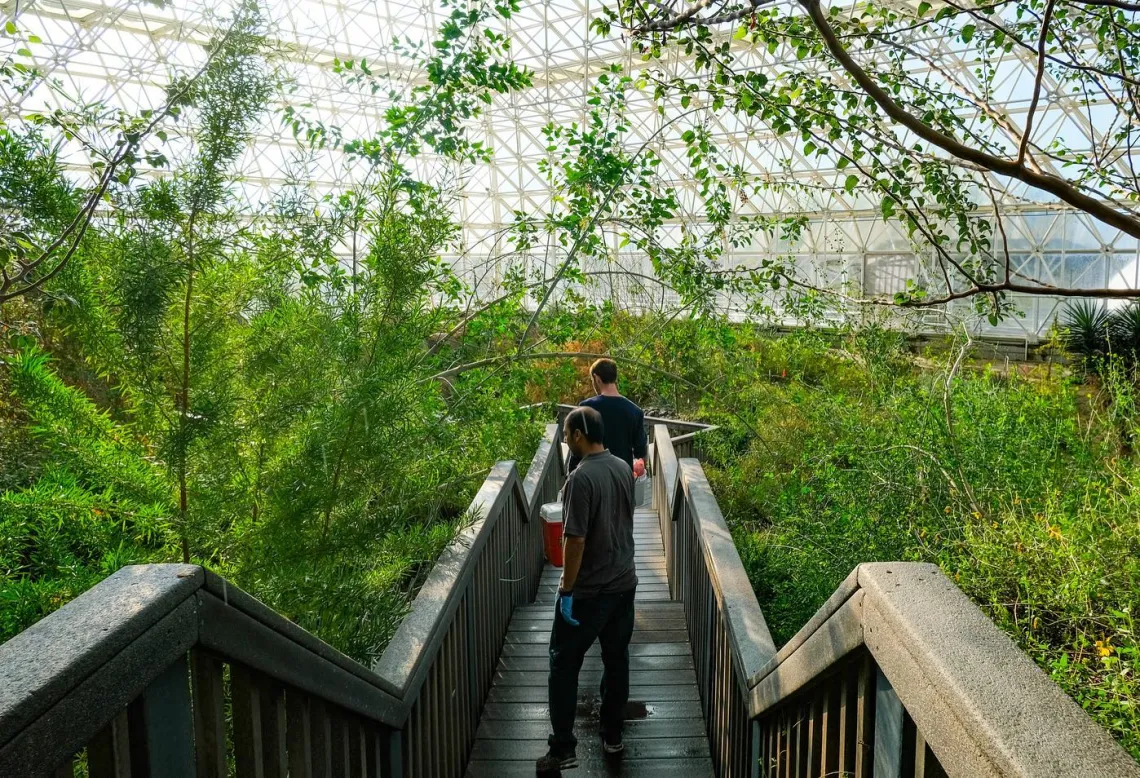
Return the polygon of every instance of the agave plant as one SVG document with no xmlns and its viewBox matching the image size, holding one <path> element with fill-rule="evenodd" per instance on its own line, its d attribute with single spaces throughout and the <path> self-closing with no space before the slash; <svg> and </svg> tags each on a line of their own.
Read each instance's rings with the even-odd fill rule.
<svg viewBox="0 0 1140 778">
<path fill-rule="evenodd" d="M 1090 300 L 1079 300 L 1068 305 L 1062 315 L 1062 323 L 1066 330 L 1064 340 L 1066 349 L 1072 354 L 1079 357 L 1090 367 L 1098 358 L 1102 358 L 1109 352 L 1110 338 L 1110 315 L 1102 303 Z"/>
<path fill-rule="evenodd" d="M 1140 360 L 1140 303 L 1135 301 L 1111 314 L 1109 324 L 1109 334 L 1112 349 L 1115 353 L 1119 353 L 1128 363 L 1133 364 Z"/>
</svg>

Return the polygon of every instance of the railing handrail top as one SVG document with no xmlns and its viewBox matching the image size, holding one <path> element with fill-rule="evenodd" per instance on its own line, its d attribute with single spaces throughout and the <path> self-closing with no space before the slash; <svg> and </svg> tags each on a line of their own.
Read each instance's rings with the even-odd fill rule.
<svg viewBox="0 0 1140 778">
<path fill-rule="evenodd" d="M 194 595 L 206 580 L 202 568 L 192 565 L 168 564 L 126 566 L 55 611 L 0 645 L 0 747 L 49 709 L 119 652 Z"/>
<path fill-rule="evenodd" d="M 707 425 L 701 429 L 681 435 L 671 437 L 671 440 L 674 445 L 690 440 L 694 439 L 701 435 L 718 430 L 720 426 L 714 425 Z M 661 426 L 669 426 L 662 422 Z"/>
<path fill-rule="evenodd" d="M 699 461 L 693 458 L 681 458 L 679 462 L 680 479 L 684 496 L 691 508 L 698 539 L 711 581 L 741 670 L 742 679 L 747 679 L 767 663 L 776 653 L 776 648 L 763 614 L 732 537 Z"/>
<path fill-rule="evenodd" d="M 926 563 L 881 562 L 859 564 L 807 624 L 757 673 L 750 677 L 750 715 L 755 716 L 802 688 L 859 645 L 866 646 L 950 776 L 994 775 L 1044 778 L 1061 775 L 1110 775 L 1116 778 L 1140 778 L 1140 766 L 934 565 Z"/>
<path fill-rule="evenodd" d="M 296 674 L 344 679 L 344 671 L 365 685 L 352 688 L 375 690 L 362 693 L 351 707 L 368 710 L 382 723 L 399 725 L 401 701 L 385 680 L 216 574 L 196 565 L 172 564 L 127 565 L 0 646 L 0 748 L 18 738 L 44 716 L 55 716 L 63 700 L 71 699 L 106 668 L 115 667 L 119 654 L 144 640 L 171 661 L 191 647 L 205 644 L 221 647 L 223 655 L 235 647 L 234 635 L 209 633 L 215 624 L 208 616 L 226 615 L 232 627 L 234 618 L 253 629 L 299 647 L 307 661 L 323 662 L 323 667 L 296 668 Z M 260 667 L 255 648 L 241 660 L 254 669 L 280 676 L 280 671 Z M 146 682 L 143 678 L 129 678 L 120 684 L 124 689 Z"/>
<path fill-rule="evenodd" d="M 653 440 L 655 447 L 654 467 L 657 477 L 662 478 L 665 489 L 666 508 L 671 519 L 676 517 L 673 511 L 680 475 L 679 463 L 667 425 L 663 424 L 654 424 L 653 429 Z"/>
<path fill-rule="evenodd" d="M 560 460 L 560 430 L 558 424 L 548 424 L 527 473 L 525 482 L 520 478 L 514 461 L 500 461 L 492 469 L 470 505 L 469 512 L 479 517 L 453 540 L 437 560 L 392 639 L 373 667 L 374 672 L 397 688 L 401 697 L 409 706 L 427 674 L 431 660 L 445 637 L 446 627 L 474 570 L 481 549 L 495 523 L 486 521 L 488 517 L 497 519 L 509 497 L 516 499 L 526 521 L 533 520 L 541 494 L 540 484 L 548 469 Z"/>
<path fill-rule="evenodd" d="M 449 619 L 457 607 L 467 583 L 473 574 L 479 555 L 508 500 L 515 499 L 524 513 L 529 509 L 527 497 L 523 491 L 515 461 L 501 461 L 494 466 L 472 502 L 469 511 L 478 518 L 462 530 L 437 559 L 397 631 L 372 669 L 400 689 L 400 697 L 409 702 L 426 676 L 430 662 L 444 637 Z"/>
</svg>

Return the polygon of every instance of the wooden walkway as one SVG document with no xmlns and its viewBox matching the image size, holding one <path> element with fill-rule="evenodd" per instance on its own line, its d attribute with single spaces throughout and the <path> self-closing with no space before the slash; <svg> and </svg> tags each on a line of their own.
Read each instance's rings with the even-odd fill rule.
<svg viewBox="0 0 1140 778">
<path fill-rule="evenodd" d="M 631 689 L 624 740 L 627 747 L 619 761 L 603 757 L 598 734 L 599 685 L 602 669 L 599 645 L 595 644 L 587 656 L 578 680 L 580 700 L 576 725 L 579 767 L 566 772 L 569 777 L 604 776 L 704 778 L 714 776 L 681 603 L 670 601 L 661 536 L 654 510 L 638 509 L 635 516 L 636 563 L 639 580 L 636 598 L 636 623 L 631 645 Z M 549 729 L 547 698 L 548 642 L 560 570 L 548 566 L 544 571 L 536 603 L 517 608 L 512 618 L 495 680 L 478 729 L 467 773 L 468 778 L 511 778 L 535 775 L 534 761 L 546 752 Z"/>
</svg>

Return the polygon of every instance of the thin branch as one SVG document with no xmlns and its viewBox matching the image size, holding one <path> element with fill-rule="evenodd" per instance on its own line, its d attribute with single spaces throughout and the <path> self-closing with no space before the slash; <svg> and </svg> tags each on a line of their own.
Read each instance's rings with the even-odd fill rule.
<svg viewBox="0 0 1140 778">
<path fill-rule="evenodd" d="M 1048 0 L 1043 17 L 1041 31 L 1039 38 L 1037 54 L 1038 58 L 1032 98 L 1025 121 L 1025 127 L 1021 140 L 1016 161 L 1019 166 L 1024 162 L 1031 136 L 1034 116 L 1039 102 L 1041 89 L 1045 68 L 1046 49 L 1049 29 L 1054 9 L 1054 0 Z"/>
<path fill-rule="evenodd" d="M 578 233 L 565 260 L 561 264 L 551 284 L 541 299 L 527 325 L 520 336 L 517 349 L 520 354 L 527 338 L 561 279 L 575 258 L 585 236 L 592 232 L 604 209 L 608 207 L 615 194 L 626 182 L 625 177 L 641 154 L 667 129 L 680 120 L 693 114 L 702 109 L 695 108 L 680 114 L 666 122 L 651 135 L 645 141 L 630 158 L 619 176 L 610 187 L 602 202 L 592 215 L 586 227 Z"/>
<path fill-rule="evenodd" d="M 967 145 L 934 129 L 912 115 L 902 107 L 855 61 L 836 37 L 819 0 L 800 0 L 828 49 L 839 64 L 889 117 L 918 136 L 955 156 L 980 165 L 996 173 L 1013 178 L 1043 190 L 1101 221 L 1120 230 L 1133 237 L 1140 238 L 1140 217 L 1122 212 L 1113 205 L 1085 194 L 1063 178 L 1047 174 L 1036 173 L 1011 160 L 997 157 Z"/>
<path fill-rule="evenodd" d="M 35 261 L 25 266 L 17 278 L 26 278 L 58 250 L 73 232 L 77 233 L 74 240 L 56 266 L 48 273 L 34 281 L 27 281 L 24 287 L 12 290 L 16 280 L 5 275 L 0 285 L 0 305 L 39 288 L 60 273 L 74 255 L 92 221 L 97 204 L 101 202 L 118 168 L 127 157 L 135 152 L 141 144 L 171 112 L 207 70 L 221 51 L 237 26 L 236 20 L 192 78 L 188 79 L 181 89 L 167 100 L 163 106 L 132 142 L 125 142 L 125 137 L 119 140 L 118 148 L 107 165 L 99 183 L 77 215 L 54 241 L 46 247 Z"/>
<path fill-rule="evenodd" d="M 1114 8 L 1133 12 L 1140 11 L 1140 4 L 1126 2 L 1123 0 L 1067 0 L 1067 2 L 1077 5 L 1082 5 Z"/>
</svg>

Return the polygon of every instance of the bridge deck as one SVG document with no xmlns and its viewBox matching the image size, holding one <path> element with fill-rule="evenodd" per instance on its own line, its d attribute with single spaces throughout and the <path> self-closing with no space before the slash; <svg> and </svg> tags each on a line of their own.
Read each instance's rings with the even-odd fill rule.
<svg viewBox="0 0 1140 778">
<path fill-rule="evenodd" d="M 579 678 L 579 705 L 576 729 L 580 767 L 568 773 L 572 776 L 634 776 L 704 778 L 713 772 L 681 603 L 669 599 L 663 548 L 656 515 L 651 509 L 639 509 L 635 516 L 636 559 L 639 582 L 636 598 L 636 623 L 631 645 L 631 691 L 625 733 L 626 750 L 619 761 L 604 759 L 597 734 L 601 659 L 597 643 L 588 653 Z M 467 773 L 468 778 L 510 778 L 535 775 L 534 761 L 546 752 L 549 727 L 547 700 L 547 648 L 560 569 L 546 567 L 535 604 L 517 608 L 509 628 L 495 682 L 482 716 Z"/>
</svg>

